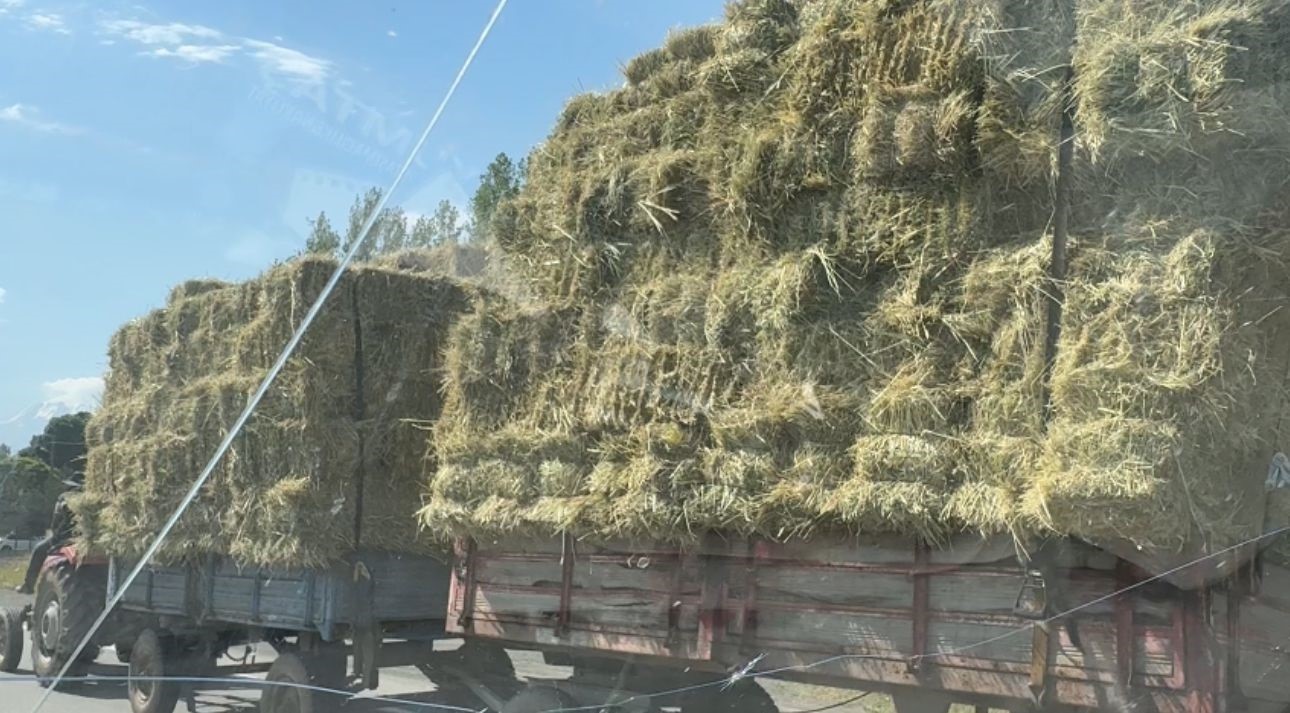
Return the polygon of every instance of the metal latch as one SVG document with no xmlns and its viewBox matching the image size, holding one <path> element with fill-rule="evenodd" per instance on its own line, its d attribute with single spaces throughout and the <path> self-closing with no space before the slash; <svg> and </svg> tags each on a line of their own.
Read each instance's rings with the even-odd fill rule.
<svg viewBox="0 0 1290 713">
<path fill-rule="evenodd" d="M 1047 587 L 1043 575 L 1040 571 L 1031 569 L 1025 572 L 1013 609 L 1013 614 L 1026 619 L 1039 620 L 1045 617 L 1047 610 L 1048 598 Z"/>
</svg>

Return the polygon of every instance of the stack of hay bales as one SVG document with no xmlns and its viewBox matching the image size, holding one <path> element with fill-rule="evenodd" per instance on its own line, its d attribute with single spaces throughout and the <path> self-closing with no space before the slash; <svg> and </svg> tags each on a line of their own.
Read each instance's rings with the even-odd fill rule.
<svg viewBox="0 0 1290 713">
<path fill-rule="evenodd" d="M 784 538 L 829 531 L 913 533 L 937 541 L 954 532 L 1072 535 L 1147 552 L 1219 547 L 1260 528 L 1262 477 L 1283 409 L 1290 327 L 1285 274 L 1287 193 L 1278 185 L 1290 159 L 1284 80 L 1290 67 L 1290 25 L 1285 2 L 933 0 L 745 0 L 730 5 L 723 23 L 676 32 L 659 48 L 629 62 L 622 89 L 573 98 L 547 141 L 530 156 L 526 187 L 493 220 L 506 259 L 540 299 L 531 304 L 486 300 L 453 330 L 448 353 L 446 407 L 431 443 L 440 458 L 421 519 L 435 531 L 481 536 L 522 532 L 685 539 L 710 530 Z M 1069 99 L 1075 117 L 1067 276 L 1048 282 L 1062 113 Z M 1058 286 L 1066 293 L 1051 379 L 1045 369 L 1050 299 Z"/>
<path fill-rule="evenodd" d="M 347 272 L 202 492 L 163 545 L 162 557 L 175 560 L 215 553 L 262 565 L 315 565 L 328 563 L 358 547 L 417 552 L 431 545 L 416 529 L 414 514 L 419 501 L 425 426 L 441 409 L 437 358 L 449 324 L 469 306 L 468 294 L 451 282 L 362 266 Z M 195 480 L 336 268 L 333 260 L 309 258 L 278 266 L 241 285 L 197 280 L 176 287 L 165 307 L 126 325 L 112 338 L 103 404 L 86 429 L 89 446 L 85 492 L 75 505 L 87 545 L 118 555 L 139 554 Z"/>
</svg>

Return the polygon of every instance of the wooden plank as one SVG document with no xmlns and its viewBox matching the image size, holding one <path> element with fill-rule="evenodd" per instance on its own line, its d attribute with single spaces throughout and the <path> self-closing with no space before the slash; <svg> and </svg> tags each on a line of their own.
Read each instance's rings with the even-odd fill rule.
<svg viewBox="0 0 1290 713">
<path fill-rule="evenodd" d="M 913 597 L 913 582 L 907 574 L 889 574 L 863 573 L 784 566 L 780 567 L 758 567 L 758 601 L 770 605 L 780 602 L 826 606 L 837 605 L 908 610 Z M 742 588 L 733 587 L 730 595 L 742 598 Z"/>
<path fill-rule="evenodd" d="M 559 558 L 525 560 L 492 558 L 485 554 L 477 554 L 475 558 L 475 579 L 480 584 L 502 584 L 532 586 L 545 584 L 555 588 L 559 587 L 563 575 Z"/>
<path fill-rule="evenodd" d="M 580 590 L 600 590 L 629 589 L 652 592 L 662 596 L 673 590 L 674 573 L 678 568 L 682 570 L 682 593 L 697 595 L 701 589 L 698 568 L 694 563 L 685 564 L 670 559 L 659 562 L 654 562 L 645 567 L 629 567 L 625 563 L 592 565 L 579 561 L 574 571 L 574 588 Z"/>
<path fill-rule="evenodd" d="M 913 650 L 911 618 L 856 615 L 834 615 L 806 612 L 768 612 L 763 609 L 758 626 L 759 638 L 799 644 L 817 648 L 822 646 L 829 650 L 907 657 Z"/>
<path fill-rule="evenodd" d="M 927 655 L 957 654 L 994 660 L 1022 663 L 1029 662 L 1031 657 L 1031 635 L 1028 627 L 1013 625 L 992 625 L 955 621 L 931 621 L 928 626 Z"/>
<path fill-rule="evenodd" d="M 841 565 L 858 565 L 909 564 L 913 562 L 914 554 L 913 541 L 907 537 L 891 537 L 841 538 L 823 538 L 806 541 L 795 540 L 790 542 L 772 544 L 767 553 L 767 567 L 775 566 L 778 561 L 793 564 L 831 563 Z"/>
<path fill-rule="evenodd" d="M 929 580 L 929 605 L 932 610 L 947 612 L 970 612 L 1011 616 L 1023 578 L 1021 570 L 1013 577 L 978 576 L 966 570 L 961 572 L 932 575 Z"/>
<path fill-rule="evenodd" d="M 473 616 L 477 618 L 504 618 L 528 621 L 543 621 L 554 629 L 558 615 L 560 598 L 558 590 L 544 592 L 536 590 L 526 591 L 504 590 L 480 586 L 476 588 L 473 610 Z"/>
</svg>

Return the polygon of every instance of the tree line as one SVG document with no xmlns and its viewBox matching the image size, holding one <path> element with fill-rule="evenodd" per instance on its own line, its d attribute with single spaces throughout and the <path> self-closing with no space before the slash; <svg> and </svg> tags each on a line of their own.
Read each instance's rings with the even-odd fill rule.
<svg viewBox="0 0 1290 713">
<path fill-rule="evenodd" d="M 432 248 L 437 246 L 486 241 L 490 235 L 492 214 L 501 202 L 516 195 L 523 185 L 527 168 L 526 161 L 513 162 L 506 153 L 500 153 L 487 167 L 468 206 L 469 216 L 463 216 L 457 206 L 443 199 L 431 215 L 423 215 L 410 222 L 404 210 L 397 206 L 385 206 L 374 221 L 368 238 L 354 257 L 361 261 L 411 248 Z M 304 251 L 313 254 L 338 255 L 348 252 L 358 239 L 363 227 L 381 201 L 382 193 L 379 188 L 372 188 L 356 197 L 350 209 L 343 236 L 332 224 L 324 211 L 310 221 L 310 232 Z"/>
<path fill-rule="evenodd" d="M 48 525 L 55 499 L 71 484 L 83 480 L 86 450 L 85 427 L 90 417 L 88 411 L 51 418 L 41 433 L 33 436 L 28 446 L 15 453 L 6 445 L 0 443 L 0 536 L 39 537 Z"/>
</svg>

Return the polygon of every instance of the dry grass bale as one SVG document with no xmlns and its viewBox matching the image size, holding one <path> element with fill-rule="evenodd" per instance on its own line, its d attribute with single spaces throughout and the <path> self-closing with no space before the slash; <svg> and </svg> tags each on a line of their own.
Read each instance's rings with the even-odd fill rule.
<svg viewBox="0 0 1290 713">
<path fill-rule="evenodd" d="M 955 180 L 973 169 L 972 140 L 975 106 L 969 92 L 959 91 L 942 98 L 919 87 L 910 87 L 903 90 L 885 92 L 874 98 L 861 121 L 854 153 L 860 175 L 869 180 L 880 182 L 911 182 Z"/>
<path fill-rule="evenodd" d="M 460 288 L 437 280 L 362 267 L 347 273 L 198 497 L 162 550 L 164 558 L 180 559 L 218 552 L 245 562 L 269 565 L 323 565 L 359 547 L 406 551 L 425 549 L 430 543 L 418 540 L 413 515 L 419 497 L 425 438 L 412 424 L 431 421 L 439 415 L 439 353 L 450 322 L 469 305 L 470 296 Z M 164 308 L 126 327 L 113 339 L 104 405 L 92 421 L 85 496 L 79 505 L 88 521 L 87 545 L 118 554 L 138 554 L 197 477 L 336 266 L 335 261 L 310 258 L 278 266 L 248 283 L 207 290 L 178 289 Z M 366 502 L 361 520 L 357 517 L 359 500 Z M 144 379 L 148 388 L 131 388 Z"/>
<path fill-rule="evenodd" d="M 775 454 L 784 457 L 807 444 L 842 445 L 850 442 L 859 428 L 860 404 L 857 395 L 840 389 L 826 387 L 807 381 L 798 382 L 780 378 L 766 378 L 751 384 L 739 404 L 712 412 L 709 417 L 713 443 L 720 448 Z"/>
<path fill-rule="evenodd" d="M 444 355 L 448 400 L 455 417 L 479 427 L 492 428 L 513 416 L 520 407 L 524 396 L 532 391 L 535 380 L 569 361 L 567 332 L 572 328 L 570 312 L 543 309 L 526 311 L 497 300 L 484 298 L 474 312 L 464 317 L 454 326 Z"/>
<path fill-rule="evenodd" d="M 1243 142 L 1285 135 L 1278 121 L 1272 118 L 1285 107 L 1286 64 L 1279 60 L 1288 38 L 1285 3 L 1258 0 L 1249 2 L 1208 2 L 1194 0 L 1180 3 L 1135 3 L 1125 6 L 1082 3 L 1078 15 L 1079 33 L 1097 41 L 1080 43 L 1073 58 L 1076 79 L 1075 90 L 1083 130 L 1081 140 L 1094 155 L 1109 159 L 1147 156 L 1158 158 L 1177 153 L 1222 151 Z"/>
<path fill-rule="evenodd" d="M 525 469 L 525 497 L 498 490 L 461 502 L 446 490 L 422 513 L 467 533 L 509 526 L 601 536 L 644 534 L 686 539 L 707 528 L 788 538 L 828 530 L 916 534 L 935 539 L 957 532 L 1072 535 L 1133 550 L 1215 548 L 1241 534 L 1261 499 L 1256 477 L 1274 444 L 1290 351 L 1290 299 L 1281 276 L 1289 211 L 1280 182 L 1290 147 L 1283 116 L 1285 5 L 1261 0 L 1101 3 L 1011 0 L 902 2 L 749 0 L 732 4 L 725 22 L 669 44 L 634 63 L 628 87 L 571 101 L 548 140 L 532 155 L 526 188 L 498 212 L 499 248 L 565 328 L 536 340 L 533 327 L 513 317 L 461 331 L 446 397 L 466 448 L 451 464 L 499 459 L 483 445 L 491 430 L 540 427 L 581 438 L 583 457 Z M 1050 385 L 1045 370 L 1054 182 L 1065 79 L 1073 65 L 1076 135 L 1062 333 Z"/>
<path fill-rule="evenodd" d="M 837 523 L 830 519 L 829 501 L 837 487 L 851 477 L 851 465 L 847 449 L 825 447 L 814 444 L 806 444 L 794 452 L 786 467 L 778 467 L 774 478 L 759 498 L 753 520 L 762 534 L 779 539 L 808 536 L 818 530 L 836 527 Z"/>
<path fill-rule="evenodd" d="M 214 279 L 195 279 L 185 281 L 171 290 L 167 302 L 175 302 L 188 297 L 193 297 L 207 292 L 229 288 L 231 284 L 225 281 Z"/>
<path fill-rule="evenodd" d="M 696 27 L 675 29 L 670 31 L 664 43 L 664 48 L 670 58 L 677 61 L 701 62 L 710 58 L 716 53 L 717 40 L 719 31 L 718 26 L 698 26 Z"/>
<path fill-rule="evenodd" d="M 898 534 L 919 536 L 933 543 L 941 541 L 950 529 L 940 517 L 949 494 L 922 483 L 894 482 L 873 482 L 861 480 L 851 480 L 843 483 L 829 494 L 823 505 L 826 516 L 833 526 L 870 534 Z"/>
<path fill-rule="evenodd" d="M 706 412 L 724 401 L 734 387 L 736 375 L 719 351 L 702 347 L 690 347 L 682 345 L 654 345 L 641 341 L 611 337 L 595 348 L 596 358 L 583 374 L 579 405 L 583 422 L 593 427 L 623 427 L 656 417 L 692 421 L 697 414 Z"/>
<path fill-rule="evenodd" d="M 655 49 L 634 57 L 623 68 L 623 73 L 629 84 L 638 85 L 647 80 L 666 65 L 671 60 L 665 49 Z"/>
<path fill-rule="evenodd" d="M 955 442 L 944 437 L 895 434 L 861 435 L 852 448 L 852 460 L 854 464 L 854 476 L 857 481 L 922 483 L 939 492 L 947 491 L 956 481 L 960 457 Z"/>
</svg>

